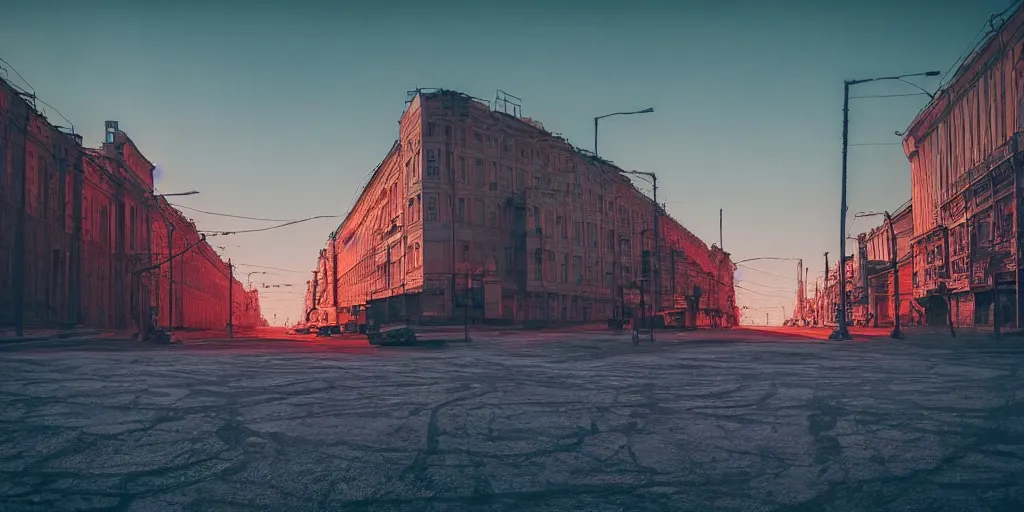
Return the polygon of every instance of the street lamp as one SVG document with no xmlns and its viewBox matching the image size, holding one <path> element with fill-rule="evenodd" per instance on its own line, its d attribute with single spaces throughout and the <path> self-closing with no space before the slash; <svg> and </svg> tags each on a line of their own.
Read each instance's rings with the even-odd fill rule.
<svg viewBox="0 0 1024 512">
<path fill-rule="evenodd" d="M 252 271 L 254 272 L 249 272 L 247 276 L 247 287 L 251 292 L 252 288 L 251 281 L 251 276 L 254 274 L 267 274 L 267 272 L 263 271 Z"/>
<path fill-rule="evenodd" d="M 899 262 L 897 238 L 892 218 L 888 210 L 881 213 L 873 212 L 861 213 L 855 214 L 855 218 L 883 215 L 886 221 L 890 236 L 890 263 L 893 268 L 893 277 L 894 281 L 893 288 L 894 326 L 890 336 L 894 339 L 903 339 L 904 337 L 901 329 L 900 314 L 899 309 L 900 305 L 899 290 Z"/>
<path fill-rule="evenodd" d="M 929 72 L 855 80 L 844 80 L 844 93 L 842 143 L 842 175 L 840 221 L 840 261 L 839 284 L 840 311 L 838 317 L 838 324 L 836 330 L 830 334 L 829 339 L 834 340 L 848 340 L 852 339 L 848 331 L 846 313 L 847 304 L 846 291 L 845 259 L 847 199 L 847 163 L 849 128 L 849 112 L 850 86 L 875 81 L 893 80 L 905 82 L 904 78 L 920 76 L 940 76 L 940 71 L 929 71 Z"/>
<path fill-rule="evenodd" d="M 594 118 L 594 155 L 598 156 L 598 128 L 599 120 L 604 118 L 621 115 L 628 115 L 653 113 L 655 108 L 651 107 L 642 110 L 626 112 L 618 112 L 599 116 Z"/>
<path fill-rule="evenodd" d="M 185 192 L 177 193 L 158 194 L 154 197 L 162 197 L 181 196 L 185 196 L 199 194 L 199 192 L 195 190 Z"/>
<path fill-rule="evenodd" d="M 654 264 L 652 270 L 652 276 L 655 283 L 659 283 L 654 288 L 654 309 L 661 308 L 660 275 L 659 220 L 660 206 L 657 201 L 657 176 L 654 172 L 635 171 L 637 170 L 625 171 L 621 173 L 644 177 L 652 186 L 652 199 L 654 203 L 653 218 L 653 233 L 654 239 L 653 243 L 654 259 Z"/>
<path fill-rule="evenodd" d="M 759 257 L 755 258 L 751 258 L 738 261 L 733 264 L 738 265 L 747 262 L 762 260 L 792 261 L 799 261 L 802 259 L 797 258 L 773 257 Z"/>
</svg>

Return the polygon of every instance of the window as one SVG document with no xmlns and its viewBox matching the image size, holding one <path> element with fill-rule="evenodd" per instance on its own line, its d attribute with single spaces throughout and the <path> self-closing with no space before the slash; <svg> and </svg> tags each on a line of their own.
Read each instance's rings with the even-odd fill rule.
<svg viewBox="0 0 1024 512">
<path fill-rule="evenodd" d="M 459 198 L 458 201 L 457 222 L 461 223 L 465 223 L 466 216 L 465 211 L 465 198 Z"/>
<path fill-rule="evenodd" d="M 534 281 L 542 281 L 543 277 L 542 278 L 543 268 L 542 252 L 539 248 L 534 251 Z"/>
<path fill-rule="evenodd" d="M 514 250 L 512 247 L 504 247 L 504 270 L 505 275 L 510 275 L 514 274 L 515 267 Z"/>
<path fill-rule="evenodd" d="M 447 123 L 444 127 L 444 134 L 445 138 L 450 138 L 452 134 L 452 126 L 448 124 Z"/>
<path fill-rule="evenodd" d="M 583 280 L 583 271 L 582 258 L 579 256 L 573 256 L 573 271 L 576 284 L 577 283 L 581 283 Z"/>
<path fill-rule="evenodd" d="M 422 209 L 421 196 L 417 195 L 415 199 L 415 208 L 414 213 L 416 221 L 422 220 Z"/>
<path fill-rule="evenodd" d="M 464 183 L 466 183 L 467 177 L 467 173 L 466 160 L 464 156 L 459 156 L 459 174 L 460 180 Z"/>
<path fill-rule="evenodd" d="M 532 180 L 534 189 L 539 189 L 541 185 L 540 182 L 540 177 L 535 175 Z"/>
<path fill-rule="evenodd" d="M 631 241 L 627 239 L 622 239 L 620 242 L 620 250 L 622 258 L 627 258 L 631 257 Z"/>
<path fill-rule="evenodd" d="M 426 136 L 428 137 L 432 137 L 434 136 L 436 131 L 436 127 L 435 123 L 431 122 L 430 121 L 427 125 Z"/>
<path fill-rule="evenodd" d="M 128 231 L 129 231 L 129 249 L 133 251 L 136 249 L 136 217 L 137 213 L 134 205 L 131 205 L 129 210 L 130 212 L 130 223 Z"/>
<path fill-rule="evenodd" d="M 466 128 L 462 127 L 461 126 L 458 130 L 458 135 L 460 143 L 464 145 L 466 142 Z"/>
<path fill-rule="evenodd" d="M 470 248 L 469 244 L 463 244 L 462 246 L 461 261 L 464 262 L 469 262 L 470 258 Z"/>
<path fill-rule="evenodd" d="M 413 269 L 418 268 L 422 265 L 422 258 L 420 252 L 420 247 L 419 243 L 413 243 L 408 246 L 408 260 L 407 265 L 409 269 Z"/>
<path fill-rule="evenodd" d="M 475 142 L 480 143 L 484 142 L 481 133 L 477 131 L 474 131 L 474 138 Z"/>
<path fill-rule="evenodd" d="M 407 205 L 407 222 L 410 223 L 415 222 L 414 198 L 409 198 Z"/>
<path fill-rule="evenodd" d="M 427 220 L 437 220 L 437 196 L 427 196 Z"/>
<path fill-rule="evenodd" d="M 453 176 L 454 156 L 452 151 L 446 151 L 446 158 L 444 164 L 446 172 L 445 177 L 445 181 L 447 181 Z"/>
<path fill-rule="evenodd" d="M 565 254 L 567 255 L 563 255 L 562 261 L 561 272 L 561 282 L 568 283 L 568 279 L 569 271 L 568 267 L 569 265 L 569 255 Z"/>
<path fill-rule="evenodd" d="M 573 223 L 573 239 L 574 245 L 581 245 L 581 222 L 578 221 Z"/>
<path fill-rule="evenodd" d="M 438 176 L 439 168 L 437 158 L 437 153 L 433 150 L 428 149 L 426 153 L 427 162 L 426 177 L 434 177 Z"/>
<path fill-rule="evenodd" d="M 476 159 L 475 164 L 475 184 L 482 187 L 485 182 L 484 175 L 484 161 L 481 159 Z"/>
<path fill-rule="evenodd" d="M 482 199 L 476 199 L 474 202 L 474 212 L 475 224 L 480 226 L 484 225 L 485 216 L 485 212 L 484 203 Z"/>
</svg>

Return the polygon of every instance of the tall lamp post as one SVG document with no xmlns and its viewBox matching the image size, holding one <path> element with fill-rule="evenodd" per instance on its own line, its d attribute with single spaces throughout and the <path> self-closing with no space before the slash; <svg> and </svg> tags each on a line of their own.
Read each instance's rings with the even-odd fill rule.
<svg viewBox="0 0 1024 512">
<path fill-rule="evenodd" d="M 654 172 L 633 171 L 622 171 L 623 173 L 645 177 L 648 182 L 652 185 L 652 199 L 654 203 L 653 218 L 653 233 L 654 239 L 653 243 L 654 263 L 652 266 L 652 284 L 654 291 L 654 301 L 653 309 L 656 310 L 661 307 L 660 272 L 659 231 L 659 226 L 660 206 L 657 201 L 657 176 Z"/>
<path fill-rule="evenodd" d="M 855 215 L 855 218 L 867 217 L 880 215 L 884 216 L 890 237 L 890 264 L 893 268 L 893 296 L 894 318 L 894 327 L 891 333 L 892 339 L 903 339 L 904 337 L 901 329 L 900 312 L 899 267 L 898 242 L 892 217 L 887 210 L 881 213 L 873 212 L 859 213 Z"/>
<path fill-rule="evenodd" d="M 181 196 L 185 196 L 199 194 L 199 192 L 195 190 L 185 192 L 177 193 L 158 194 L 154 197 L 164 197 Z"/>
<path fill-rule="evenodd" d="M 252 290 L 251 277 L 254 274 L 267 274 L 267 272 L 263 271 L 252 271 L 254 272 L 249 272 L 247 275 L 247 287 L 250 291 Z"/>
<path fill-rule="evenodd" d="M 174 278 L 173 273 L 174 258 L 173 253 L 173 235 L 175 231 L 175 225 L 168 219 L 166 219 L 168 234 L 168 327 L 167 325 L 168 332 L 173 329 L 174 319 L 174 306 L 173 283 Z M 177 196 L 185 196 L 199 194 L 197 190 L 191 190 L 186 192 L 162 194 L 155 195 L 155 197 L 162 198 Z"/>
<path fill-rule="evenodd" d="M 653 113 L 655 108 L 651 107 L 642 110 L 626 112 L 618 112 L 595 117 L 594 120 L 594 153 L 596 157 L 598 154 L 598 132 L 599 120 L 609 117 L 623 115 L 628 115 Z"/>
<path fill-rule="evenodd" d="M 907 83 L 921 90 L 934 99 L 934 96 L 918 86 L 905 80 L 905 78 L 920 76 L 940 76 L 940 71 L 928 71 L 929 72 L 844 81 L 844 93 L 842 143 L 842 178 L 840 216 L 840 263 L 838 287 L 840 302 L 837 329 L 830 334 L 829 339 L 834 340 L 848 340 L 852 339 L 848 330 L 846 312 L 847 307 L 846 288 L 845 261 L 847 198 L 847 172 L 849 125 L 849 110 L 850 90 L 851 86 L 868 82 L 892 80 Z"/>
</svg>

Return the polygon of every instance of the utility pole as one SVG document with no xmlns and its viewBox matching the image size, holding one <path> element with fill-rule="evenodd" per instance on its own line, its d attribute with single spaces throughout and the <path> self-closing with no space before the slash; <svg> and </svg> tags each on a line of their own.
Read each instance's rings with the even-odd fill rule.
<svg viewBox="0 0 1024 512">
<path fill-rule="evenodd" d="M 797 310 L 794 315 L 794 320 L 802 319 L 804 309 L 803 307 L 804 275 L 802 259 L 798 259 L 798 271 L 797 294 Z"/>
<path fill-rule="evenodd" d="M 846 269 L 845 263 L 847 200 L 847 170 L 849 130 L 849 103 L 851 86 L 868 82 L 887 80 L 897 80 L 916 87 L 933 99 L 934 95 L 904 79 L 909 77 L 922 76 L 939 76 L 940 71 L 928 71 L 930 72 L 844 81 L 843 125 L 842 130 L 842 176 L 840 216 L 840 252 L 838 284 L 840 304 L 837 329 L 828 338 L 832 340 L 848 340 L 852 339 L 848 330 L 847 322 Z"/>
<path fill-rule="evenodd" d="M 659 234 L 659 226 L 660 206 L 657 200 L 657 177 L 655 173 L 632 170 L 633 171 L 621 171 L 624 173 L 648 177 L 652 186 L 652 198 L 654 203 L 653 218 L 653 225 L 654 241 L 653 245 L 654 253 L 654 261 L 652 265 L 652 278 L 655 283 L 654 290 L 654 302 L 653 309 L 656 311 L 661 305 L 660 273 Z"/>
<path fill-rule="evenodd" d="M 894 326 L 891 337 L 895 339 L 903 339 L 903 334 L 901 329 L 900 312 L 899 269 L 898 243 L 893 222 L 890 215 L 887 210 L 884 214 L 889 228 L 891 243 L 890 251 L 891 253 L 891 263 L 893 267 L 893 276 L 894 280 L 893 285 Z"/>
<path fill-rule="evenodd" d="M 652 272 L 654 280 L 653 284 L 654 290 L 654 304 L 652 308 L 652 312 L 657 312 L 661 307 L 660 255 L 659 228 L 660 206 L 657 199 L 657 176 L 653 173 L 649 173 L 652 180 L 652 192 L 654 203 L 654 216 L 653 220 L 654 236 L 654 262 Z"/>
<path fill-rule="evenodd" d="M 815 288 L 815 302 L 819 304 L 815 308 L 814 323 L 815 325 L 820 322 L 821 310 L 820 312 L 821 306 L 821 296 L 819 293 L 819 287 L 816 279 Z"/>
<path fill-rule="evenodd" d="M 809 278 L 809 267 L 804 269 L 805 275 L 804 273 L 803 287 L 801 298 L 802 302 L 801 315 L 801 320 L 806 322 L 807 312 L 807 306 L 808 302 L 806 294 L 807 290 L 807 282 Z"/>
<path fill-rule="evenodd" d="M 849 128 L 849 101 L 851 81 L 847 80 L 844 84 L 844 94 L 842 140 L 842 172 L 840 226 L 840 255 L 838 283 L 840 306 L 837 321 L 837 328 L 828 338 L 834 340 L 851 340 L 847 327 L 846 311 L 847 307 L 846 292 L 845 259 L 846 249 L 847 185 L 847 163 Z"/>
<path fill-rule="evenodd" d="M 173 314 L 174 310 L 173 281 L 173 269 L 174 265 L 173 256 L 173 235 L 176 228 L 172 223 L 167 223 L 168 231 L 168 304 L 168 319 L 167 332 L 170 332 L 173 328 L 174 318 Z"/>
<path fill-rule="evenodd" d="M 313 275 L 312 287 L 311 300 L 310 310 L 306 312 L 306 322 L 309 322 L 309 318 L 312 312 L 318 309 L 317 293 L 318 289 L 318 277 L 319 269 L 312 271 Z M 372 298 L 372 290 L 371 292 L 371 300 Z"/>
<path fill-rule="evenodd" d="M 828 258 L 829 252 L 824 253 L 825 266 L 823 288 L 823 299 L 822 324 L 824 324 L 827 317 L 828 312 L 831 308 L 829 301 L 829 262 Z"/>
<path fill-rule="evenodd" d="M 228 314 L 227 333 L 229 339 L 233 338 L 233 266 L 229 257 L 228 262 L 229 277 L 228 284 Z"/>
</svg>

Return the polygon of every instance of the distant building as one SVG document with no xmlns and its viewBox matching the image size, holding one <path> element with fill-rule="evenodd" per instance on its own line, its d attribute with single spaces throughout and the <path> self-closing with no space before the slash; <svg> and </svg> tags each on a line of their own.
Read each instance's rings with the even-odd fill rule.
<svg viewBox="0 0 1024 512">
<path fill-rule="evenodd" d="M 678 307 L 690 311 L 690 324 L 737 323 L 732 264 L 727 253 L 705 244 L 639 192 L 619 167 L 576 148 L 538 123 L 489 108 L 486 103 L 455 91 L 415 91 L 400 121 L 400 136 L 372 175 L 345 221 L 331 236 L 318 258 L 316 277 L 308 285 L 304 321 L 331 324 L 342 323 L 369 302 L 386 299 L 391 309 L 418 322 L 453 322 L 469 315 L 473 321 L 518 323 L 600 321 L 634 314 L 641 300 L 638 285 L 644 287 L 645 304 L 659 310 Z M 654 219 L 657 214 L 659 237 L 655 242 Z"/>
<path fill-rule="evenodd" d="M 911 242 L 913 238 L 913 226 L 912 205 L 909 201 L 890 214 L 893 222 L 892 230 L 886 221 L 862 236 L 868 272 L 862 276 L 866 281 L 866 289 L 863 282 L 853 284 L 864 291 L 859 294 L 865 299 L 859 308 L 855 308 L 854 319 L 861 319 L 873 326 L 892 326 L 895 320 L 893 295 L 895 286 L 892 261 L 893 251 L 892 233 L 895 231 L 899 270 L 899 284 L 901 324 L 908 325 L 915 323 L 923 309 L 914 302 L 912 281 L 913 261 L 911 250 Z"/>
<path fill-rule="evenodd" d="M 928 324 L 945 325 L 951 313 L 955 325 L 991 325 L 997 307 L 1001 324 L 1017 325 L 1021 324 L 1020 250 L 1021 186 L 1021 138 L 1024 116 L 1020 103 L 1024 97 L 1024 63 L 1021 59 L 1024 13 L 1019 7 L 957 70 L 952 80 L 914 120 L 904 135 L 903 145 L 911 167 L 914 237 L 911 243 L 914 259 L 912 280 L 914 299 L 925 308 Z M 992 291 L 995 283 L 1001 291 L 994 301 Z"/>
<path fill-rule="evenodd" d="M 258 288 L 246 289 L 240 280 L 245 276 L 237 268 L 232 279 L 227 264 L 200 235 L 194 222 L 168 203 L 164 197 L 157 197 L 151 221 L 153 262 L 161 264 L 151 272 L 152 304 L 157 312 L 157 325 L 163 327 L 199 329 L 223 329 L 227 325 L 229 296 L 232 303 L 233 323 L 234 327 L 250 327 L 263 325 Z M 229 294 L 228 282 L 234 287 Z"/>
</svg>

